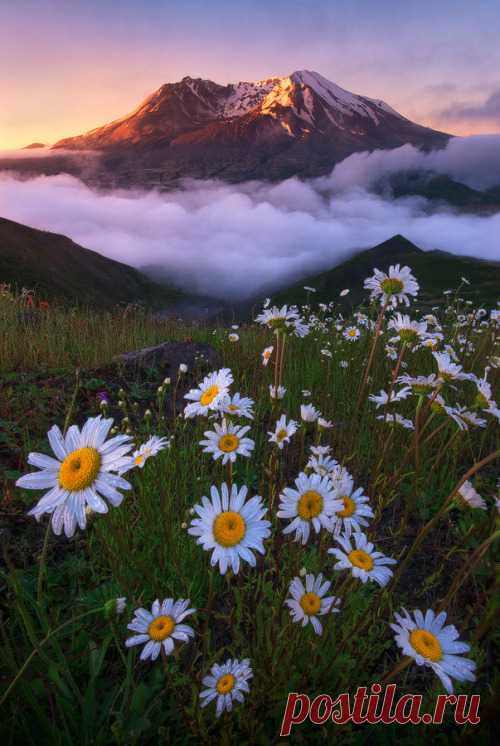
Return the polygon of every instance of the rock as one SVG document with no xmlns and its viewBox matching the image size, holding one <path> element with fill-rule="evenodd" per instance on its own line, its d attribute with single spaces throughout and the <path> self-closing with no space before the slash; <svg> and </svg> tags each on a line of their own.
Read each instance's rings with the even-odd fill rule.
<svg viewBox="0 0 500 746">
<path fill-rule="evenodd" d="M 188 341 L 176 342 L 165 342 L 157 346 L 149 347 L 119 355 L 114 358 L 114 362 L 125 368 L 152 368 L 161 369 L 163 378 L 169 376 L 172 380 L 176 379 L 180 364 L 186 364 L 190 373 L 196 368 L 215 370 L 221 366 L 222 360 L 219 352 L 206 343 L 199 343 Z"/>
</svg>

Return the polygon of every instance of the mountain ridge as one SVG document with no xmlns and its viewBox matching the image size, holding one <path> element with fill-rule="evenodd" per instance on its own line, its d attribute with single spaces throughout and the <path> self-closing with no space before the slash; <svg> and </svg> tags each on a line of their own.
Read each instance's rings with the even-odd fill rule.
<svg viewBox="0 0 500 746">
<path fill-rule="evenodd" d="M 232 182 L 254 179 L 279 180 L 294 176 L 309 178 L 330 173 L 335 164 L 356 152 L 395 148 L 408 143 L 425 150 L 444 147 L 451 136 L 410 121 L 381 99 L 354 94 L 312 71 L 300 70 L 288 76 L 223 85 L 201 78 L 184 77 L 181 81 L 163 84 L 129 114 L 80 135 L 60 140 L 51 147 L 53 151 L 80 153 L 91 151 L 101 154 L 96 180 L 110 186 L 139 185 L 166 189 L 181 178 L 217 178 Z"/>
<path fill-rule="evenodd" d="M 475 302 L 485 302 L 495 306 L 500 285 L 500 262 L 458 255 L 438 249 L 424 251 L 399 233 L 390 238 L 374 247 L 357 252 L 348 259 L 324 271 L 303 277 L 291 285 L 276 292 L 273 296 L 273 303 L 327 303 L 333 300 L 345 307 L 368 301 L 368 293 L 363 287 L 363 280 L 372 274 L 375 267 L 386 272 L 391 264 L 407 265 L 411 268 L 421 287 L 416 306 L 430 306 L 442 303 L 444 290 L 462 286 L 460 295 Z M 343 289 L 349 289 L 349 294 L 344 297 L 338 296 Z M 304 287 L 314 287 L 317 292 L 311 293 Z M 462 276 L 466 278 L 470 284 L 463 283 Z"/>
<path fill-rule="evenodd" d="M 64 235 L 40 230 L 0 217 L 0 281 L 11 285 L 35 290 L 42 298 L 73 304 L 86 304 L 107 307 L 121 303 L 141 302 L 152 307 L 161 308 L 169 302 L 182 300 L 185 296 L 180 290 L 167 285 L 159 285 L 137 270 L 123 263 L 112 260 L 95 251 L 82 247 Z"/>
</svg>

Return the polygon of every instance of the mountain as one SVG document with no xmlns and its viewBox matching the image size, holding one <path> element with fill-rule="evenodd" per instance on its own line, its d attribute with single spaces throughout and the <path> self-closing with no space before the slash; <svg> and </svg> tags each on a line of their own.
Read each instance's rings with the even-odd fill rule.
<svg viewBox="0 0 500 746">
<path fill-rule="evenodd" d="M 164 84 L 129 115 L 81 135 L 60 140 L 53 146 L 54 150 L 79 152 L 100 151 L 99 180 L 106 180 L 113 185 L 127 185 L 132 182 L 150 186 L 165 187 L 182 177 L 217 178 L 233 181 L 256 178 L 277 180 L 296 175 L 310 177 L 329 173 L 335 164 L 355 152 L 398 147 L 408 142 L 424 150 L 444 146 L 451 136 L 414 123 L 401 115 L 382 100 L 354 94 L 329 81 L 318 73 L 302 70 L 285 77 L 223 85 L 207 80 L 185 77 L 180 82 Z"/>
<path fill-rule="evenodd" d="M 476 214 L 493 214 L 500 211 L 500 187 L 496 187 L 483 191 L 479 191 L 453 179 L 447 175 L 425 170 L 409 170 L 407 171 L 399 171 L 381 179 L 374 186 L 374 191 L 386 196 L 397 198 L 411 196 L 423 197 L 432 203 L 431 208 L 435 209 L 450 206 L 461 212 L 468 212 Z"/>
<path fill-rule="evenodd" d="M 488 261 L 456 255 L 440 250 L 424 251 L 401 235 L 396 235 L 375 247 L 358 253 L 348 260 L 327 271 L 307 277 L 273 296 L 273 303 L 327 303 L 333 300 L 347 307 L 368 301 L 369 293 L 363 289 L 363 280 L 372 274 L 375 267 L 385 272 L 391 264 L 407 265 L 411 268 L 420 285 L 417 306 L 443 305 L 443 290 L 456 288 L 461 284 L 460 296 L 478 303 L 483 303 L 494 307 L 498 298 L 498 289 L 500 285 L 500 262 Z M 340 291 L 349 287 L 350 293 L 343 298 L 339 298 Z M 316 293 L 309 293 L 303 286 L 316 288 Z M 470 285 L 463 284 L 462 277 L 469 281 Z"/>
<path fill-rule="evenodd" d="M 0 280 L 18 288 L 24 287 L 35 290 L 40 299 L 68 301 L 72 304 L 87 304 L 105 307 L 120 303 L 141 302 L 148 306 L 162 308 L 169 303 L 180 301 L 185 297 L 180 291 L 154 283 L 135 269 L 78 245 L 65 236 L 35 229 L 0 217 Z"/>
</svg>

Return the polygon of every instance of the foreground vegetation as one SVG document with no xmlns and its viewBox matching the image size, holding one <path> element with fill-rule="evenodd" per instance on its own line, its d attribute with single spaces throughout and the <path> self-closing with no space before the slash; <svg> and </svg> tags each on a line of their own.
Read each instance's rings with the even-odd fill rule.
<svg viewBox="0 0 500 746">
<path fill-rule="evenodd" d="M 401 608 L 442 611 L 470 650 L 461 654 L 475 664 L 471 680 L 452 680 L 456 692 L 481 694 L 481 725 L 458 726 L 450 710 L 440 726 L 301 725 L 293 729 L 289 742 L 420 743 L 424 738 L 452 744 L 472 734 L 487 744 L 493 729 L 498 598 L 494 560 L 498 527 L 498 411 L 492 397 L 499 373 L 498 313 L 470 307 L 454 292 L 419 325 L 398 321 L 391 303 L 398 285 L 386 286 L 391 293 L 345 319 L 333 305 L 265 313 L 260 324 L 211 329 L 174 324 L 134 309 L 105 313 L 27 307 L 26 296 L 14 296 L 5 288 L 0 299 L 2 397 L 0 411 L 4 479 L 2 533 L 2 661 L 1 731 L 7 744 L 276 743 L 289 691 L 336 696 L 376 682 L 398 684 L 398 693 L 422 694 L 424 712 L 432 712 L 437 694 L 444 691 L 442 678 L 400 649 L 390 626 Z M 87 508 L 84 531 L 69 522 L 53 536 L 55 510 L 36 521 L 26 514 L 42 495 L 14 484 L 34 467 L 26 463 L 29 451 L 53 455 L 45 434 L 56 423 L 63 433 L 97 415 L 115 419 L 109 437 L 122 435 L 133 451 L 153 436 L 166 437 L 155 454 L 128 465 L 120 462 L 121 479 L 130 484 L 121 503 L 104 514 Z M 232 524 L 226 526 L 219 556 L 231 558 L 228 569 L 195 539 L 203 495 L 213 501 L 213 486 L 222 494 L 224 484 L 248 488 L 247 499 L 261 497 L 260 538 L 234 565 Z M 113 355 L 170 339 L 208 342 L 220 353 L 222 374 L 203 383 L 207 370 L 202 360 L 166 381 L 164 370 L 133 371 L 128 378 L 110 365 Z M 190 615 L 182 622 L 191 628 L 168 655 L 164 646 L 156 660 L 140 659 L 145 647 L 124 642 L 139 631 L 128 629 L 136 610 L 167 598 L 189 600 Z M 358 487 L 369 513 L 349 530 L 364 532 L 383 555 L 394 560 L 383 583 L 370 576 L 340 568 L 336 530 L 348 531 Z M 232 709 L 217 717 L 215 702 L 200 708 L 200 696 L 213 665 L 249 659 L 248 689 Z M 327 605 L 292 614 L 290 583 L 321 573 L 328 582 Z M 301 512 L 308 536 L 287 532 L 286 495 L 300 473 L 307 482 L 308 507 Z M 250 405 L 220 398 L 213 386 L 253 399 L 253 419 L 243 416 Z M 329 502 L 333 507 L 318 532 L 310 517 Z M 204 442 L 218 424 L 230 440 L 212 439 L 216 451 Z M 169 639 L 161 629 L 148 627 L 151 641 Z M 271 398 L 269 386 L 284 387 L 283 398 Z M 172 613 L 152 611 L 164 626 Z M 182 401 L 189 388 L 198 393 Z"/>
</svg>

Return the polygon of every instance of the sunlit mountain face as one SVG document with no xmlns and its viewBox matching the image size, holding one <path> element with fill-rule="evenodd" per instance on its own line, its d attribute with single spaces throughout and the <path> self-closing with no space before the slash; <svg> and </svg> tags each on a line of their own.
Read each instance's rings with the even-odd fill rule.
<svg viewBox="0 0 500 746">
<path fill-rule="evenodd" d="M 202 79 L 183 78 L 180 82 L 164 84 L 129 115 L 79 136 L 61 140 L 52 147 L 57 150 L 101 152 L 98 171 L 103 179 L 119 185 L 132 182 L 147 186 L 165 186 L 181 177 L 216 178 L 235 181 L 258 178 L 277 180 L 295 175 L 310 177 L 328 173 L 336 163 L 355 152 L 398 147 L 407 143 L 426 149 L 445 146 L 449 135 L 419 125 L 405 118 L 383 101 L 349 92 L 315 72 L 301 70 L 284 77 L 225 85 Z"/>
</svg>

